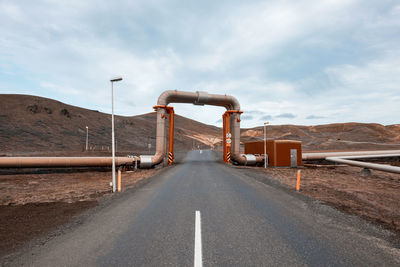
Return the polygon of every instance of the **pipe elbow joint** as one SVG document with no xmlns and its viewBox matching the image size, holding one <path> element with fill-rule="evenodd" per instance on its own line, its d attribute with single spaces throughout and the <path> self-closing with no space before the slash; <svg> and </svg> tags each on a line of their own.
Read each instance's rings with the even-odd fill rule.
<svg viewBox="0 0 400 267">
<path fill-rule="evenodd" d="M 160 95 L 157 101 L 157 105 L 167 106 L 168 104 L 172 102 L 172 97 L 178 94 L 178 91 L 176 90 L 166 90 Z"/>
<path fill-rule="evenodd" d="M 243 156 L 237 153 L 232 153 L 232 160 L 242 165 L 246 165 L 247 162 L 246 157 Z"/>
<path fill-rule="evenodd" d="M 231 97 L 232 106 L 233 110 L 240 110 L 240 104 L 238 100 L 233 96 L 229 96 Z"/>
</svg>

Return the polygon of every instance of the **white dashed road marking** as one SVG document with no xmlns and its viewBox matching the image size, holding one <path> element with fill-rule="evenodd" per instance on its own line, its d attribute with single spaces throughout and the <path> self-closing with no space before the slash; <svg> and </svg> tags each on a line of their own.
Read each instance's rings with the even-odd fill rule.
<svg viewBox="0 0 400 267">
<path fill-rule="evenodd" d="M 196 211 L 195 214 L 195 240 L 194 259 L 194 267 L 201 267 L 203 266 L 202 257 L 202 246 L 201 227 L 201 216 L 200 211 Z"/>
</svg>

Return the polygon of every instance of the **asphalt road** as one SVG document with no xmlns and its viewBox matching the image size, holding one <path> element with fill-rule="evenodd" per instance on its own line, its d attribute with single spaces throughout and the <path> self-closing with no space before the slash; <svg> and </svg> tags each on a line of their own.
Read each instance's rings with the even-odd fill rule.
<svg viewBox="0 0 400 267">
<path fill-rule="evenodd" d="M 343 214 L 336 210 L 274 185 L 266 185 L 247 175 L 248 170 L 237 168 L 216 162 L 214 153 L 208 151 L 191 151 L 185 162 L 164 172 L 139 189 L 116 196 L 108 203 L 85 218 L 80 225 L 71 228 L 42 244 L 36 245 L 7 265 L 40 266 L 194 266 L 195 252 L 205 266 L 395 266 L 400 264 L 399 250 L 384 238 L 391 234 L 374 227 L 357 218 Z M 201 240 L 195 245 L 195 231 L 201 224 Z M 198 226 L 195 225 L 195 211 L 199 211 Z"/>
</svg>

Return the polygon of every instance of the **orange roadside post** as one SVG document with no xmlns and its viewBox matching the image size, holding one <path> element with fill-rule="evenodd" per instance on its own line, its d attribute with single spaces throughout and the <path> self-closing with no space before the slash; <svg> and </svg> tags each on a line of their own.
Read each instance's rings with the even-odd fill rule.
<svg viewBox="0 0 400 267">
<path fill-rule="evenodd" d="M 296 191 L 299 192 L 300 190 L 300 184 L 301 170 L 298 170 L 297 173 L 297 178 Z"/>
<path fill-rule="evenodd" d="M 118 173 L 117 188 L 118 192 L 121 192 L 121 186 L 122 188 L 121 184 L 122 182 L 121 175 L 121 168 L 118 169 Z"/>
</svg>

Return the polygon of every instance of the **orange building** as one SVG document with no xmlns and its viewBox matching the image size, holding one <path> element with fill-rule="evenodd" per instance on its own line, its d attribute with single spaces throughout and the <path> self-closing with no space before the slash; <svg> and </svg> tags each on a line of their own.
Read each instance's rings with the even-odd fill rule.
<svg viewBox="0 0 400 267">
<path fill-rule="evenodd" d="M 296 167 L 302 165 L 302 154 L 301 141 L 287 140 L 267 140 L 267 148 L 268 162 L 268 166 L 279 167 Z M 264 155 L 264 141 L 260 140 L 260 141 L 250 142 L 244 143 L 245 154 L 249 154 Z"/>
</svg>

